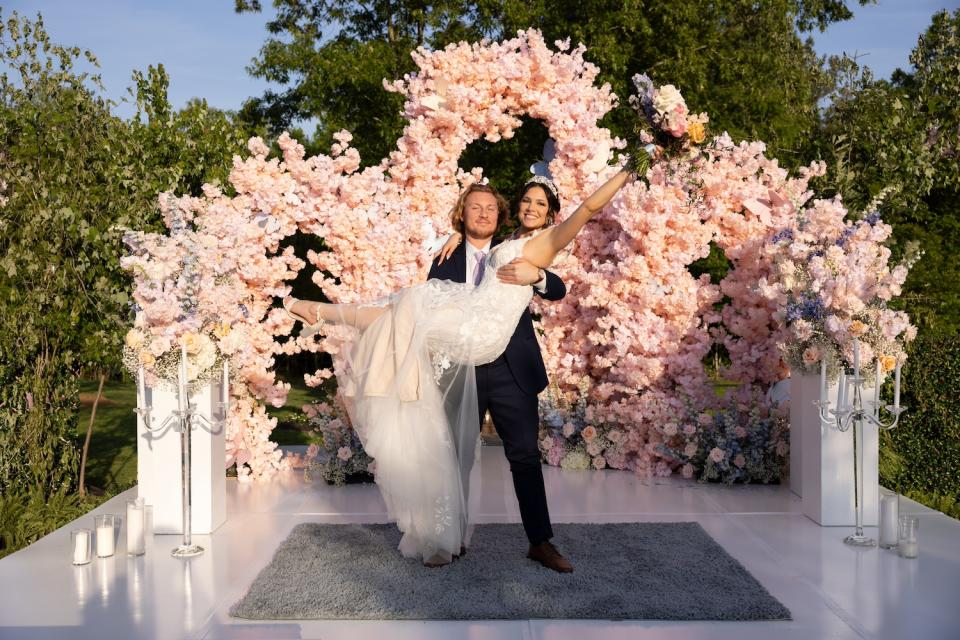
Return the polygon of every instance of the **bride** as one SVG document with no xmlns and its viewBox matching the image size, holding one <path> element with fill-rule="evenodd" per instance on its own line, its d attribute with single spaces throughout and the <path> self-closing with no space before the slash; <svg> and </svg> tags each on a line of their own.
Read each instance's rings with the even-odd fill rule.
<svg viewBox="0 0 960 640">
<path fill-rule="evenodd" d="M 482 279 L 477 286 L 435 279 L 400 290 L 385 299 L 366 304 L 330 304 L 285 297 L 283 304 L 289 315 L 312 327 L 327 322 L 350 324 L 361 331 L 337 376 L 339 391 L 366 452 L 376 460 L 375 477 L 390 516 L 403 534 L 398 550 L 406 557 L 420 557 L 427 566 L 444 565 L 464 552 L 470 535 L 467 504 L 469 477 L 479 439 L 479 420 L 474 366 L 494 361 L 506 348 L 523 311 L 529 306 L 533 293 L 532 287 L 507 284 L 496 277 L 497 269 L 520 257 L 544 270 L 633 175 L 624 169 L 604 183 L 561 223 L 507 239 L 488 253 Z"/>
</svg>

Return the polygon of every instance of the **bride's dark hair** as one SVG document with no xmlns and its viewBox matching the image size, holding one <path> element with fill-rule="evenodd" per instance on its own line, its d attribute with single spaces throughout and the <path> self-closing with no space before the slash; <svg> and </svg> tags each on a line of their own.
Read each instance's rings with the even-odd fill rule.
<svg viewBox="0 0 960 640">
<path fill-rule="evenodd" d="M 548 205 L 547 219 L 545 225 L 546 226 L 553 224 L 556 215 L 559 211 L 561 207 L 559 199 L 548 186 L 538 181 L 531 180 L 524 184 L 514 202 L 513 211 L 514 215 L 518 215 L 520 202 L 530 189 L 537 187 L 543 191 L 546 197 Z"/>
</svg>

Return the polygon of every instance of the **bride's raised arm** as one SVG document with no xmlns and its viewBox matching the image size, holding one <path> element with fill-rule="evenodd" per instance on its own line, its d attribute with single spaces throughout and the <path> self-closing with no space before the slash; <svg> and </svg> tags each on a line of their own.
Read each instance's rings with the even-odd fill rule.
<svg viewBox="0 0 960 640">
<path fill-rule="evenodd" d="M 607 181 L 585 200 L 573 213 L 560 223 L 529 240 L 523 247 L 523 258 L 542 269 L 548 267 L 559 252 L 568 245 L 587 222 L 603 208 L 624 185 L 633 174 L 627 170 L 622 170 Z"/>
</svg>

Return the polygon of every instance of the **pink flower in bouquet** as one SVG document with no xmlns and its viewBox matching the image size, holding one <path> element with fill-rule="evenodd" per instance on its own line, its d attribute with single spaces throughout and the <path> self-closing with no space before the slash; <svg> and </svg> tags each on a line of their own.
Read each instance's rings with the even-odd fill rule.
<svg viewBox="0 0 960 640">
<path fill-rule="evenodd" d="M 713 423 L 713 417 L 708 413 L 703 412 L 698 415 L 698 421 L 701 426 L 707 426 Z"/>
<path fill-rule="evenodd" d="M 809 321 L 802 319 L 798 319 L 790 326 L 796 338 L 802 342 L 810 339 L 813 335 L 813 326 Z"/>
<path fill-rule="evenodd" d="M 788 453 L 789 448 L 787 442 L 783 440 L 779 440 L 776 445 L 776 454 L 782 457 Z"/>
<path fill-rule="evenodd" d="M 682 476 L 688 479 L 692 478 L 694 474 L 694 468 L 692 464 L 688 463 L 682 466 Z"/>
<path fill-rule="evenodd" d="M 589 442 L 593 440 L 597 435 L 597 431 L 594 426 L 590 425 L 583 429 L 581 434 L 585 442 Z"/>
<path fill-rule="evenodd" d="M 747 434 L 747 430 L 742 426 L 737 425 L 733 430 L 734 434 L 737 438 L 744 438 Z"/>
<path fill-rule="evenodd" d="M 572 436 L 576 429 L 573 424 L 568 422 L 564 424 L 562 431 L 564 437 L 568 438 Z"/>
<path fill-rule="evenodd" d="M 687 458 L 691 458 L 696 455 L 698 448 L 697 444 L 691 442 L 686 445 L 684 449 L 684 454 Z"/>
<path fill-rule="evenodd" d="M 306 404 L 302 406 L 302 411 L 306 414 L 308 418 L 312 418 L 317 415 L 317 411 L 312 404 Z"/>
<path fill-rule="evenodd" d="M 665 424 L 663 428 L 663 432 L 665 436 L 671 437 L 677 435 L 678 431 L 678 426 L 675 422 L 670 422 Z"/>
<path fill-rule="evenodd" d="M 808 366 L 820 361 L 821 357 L 821 353 L 819 347 L 811 346 L 804 350 L 802 357 L 804 364 L 808 365 Z"/>
<path fill-rule="evenodd" d="M 607 465 L 606 460 L 601 456 L 598 455 L 592 458 L 592 465 L 596 470 L 600 470 L 604 469 Z"/>
<path fill-rule="evenodd" d="M 338 458 L 344 461 L 348 461 L 353 455 L 352 450 L 348 447 L 345 446 L 338 449 Z"/>
<path fill-rule="evenodd" d="M 725 457 L 725 453 L 721 448 L 715 447 L 710 451 L 709 456 L 710 460 L 716 463 L 719 463 L 723 461 Z"/>
<path fill-rule="evenodd" d="M 618 443 L 622 440 L 623 434 L 620 430 L 616 429 L 612 429 L 607 433 L 607 438 L 614 444 Z"/>
<path fill-rule="evenodd" d="M 740 468 L 744 467 L 746 463 L 745 457 L 741 454 L 737 454 L 733 460 L 734 465 Z"/>
<path fill-rule="evenodd" d="M 555 447 L 548 450 L 546 456 L 548 464 L 555 466 L 559 466 L 561 462 L 565 455 L 565 449 L 562 447 Z"/>
<path fill-rule="evenodd" d="M 311 443 L 308 447 L 306 453 L 306 458 L 311 460 L 316 458 L 319 452 L 319 446 L 315 443 Z"/>
<path fill-rule="evenodd" d="M 602 453 L 602 449 L 600 445 L 596 441 L 592 441 L 586 445 L 586 450 L 589 455 L 593 457 L 598 456 Z"/>
<path fill-rule="evenodd" d="M 695 434 L 697 430 L 696 426 L 692 424 L 688 424 L 683 427 L 683 433 L 688 436 L 691 436 Z"/>
</svg>

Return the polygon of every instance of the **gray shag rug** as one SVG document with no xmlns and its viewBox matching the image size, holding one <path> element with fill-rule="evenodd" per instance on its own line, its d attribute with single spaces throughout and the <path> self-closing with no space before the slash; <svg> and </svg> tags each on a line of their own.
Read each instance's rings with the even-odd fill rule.
<svg viewBox="0 0 960 640">
<path fill-rule="evenodd" d="M 526 558 L 527 543 L 521 524 L 478 524 L 467 554 L 442 568 L 426 568 L 419 561 L 402 557 L 397 549 L 401 535 L 393 524 L 333 524 L 303 523 L 296 526 L 275 553 L 271 563 L 260 572 L 244 597 L 230 608 L 230 616 L 248 619 L 412 619 L 416 620 L 527 619 L 790 620 L 791 613 L 694 521 L 657 523 L 555 524 L 553 541 L 574 566 L 573 574 L 558 574 Z"/>
</svg>

